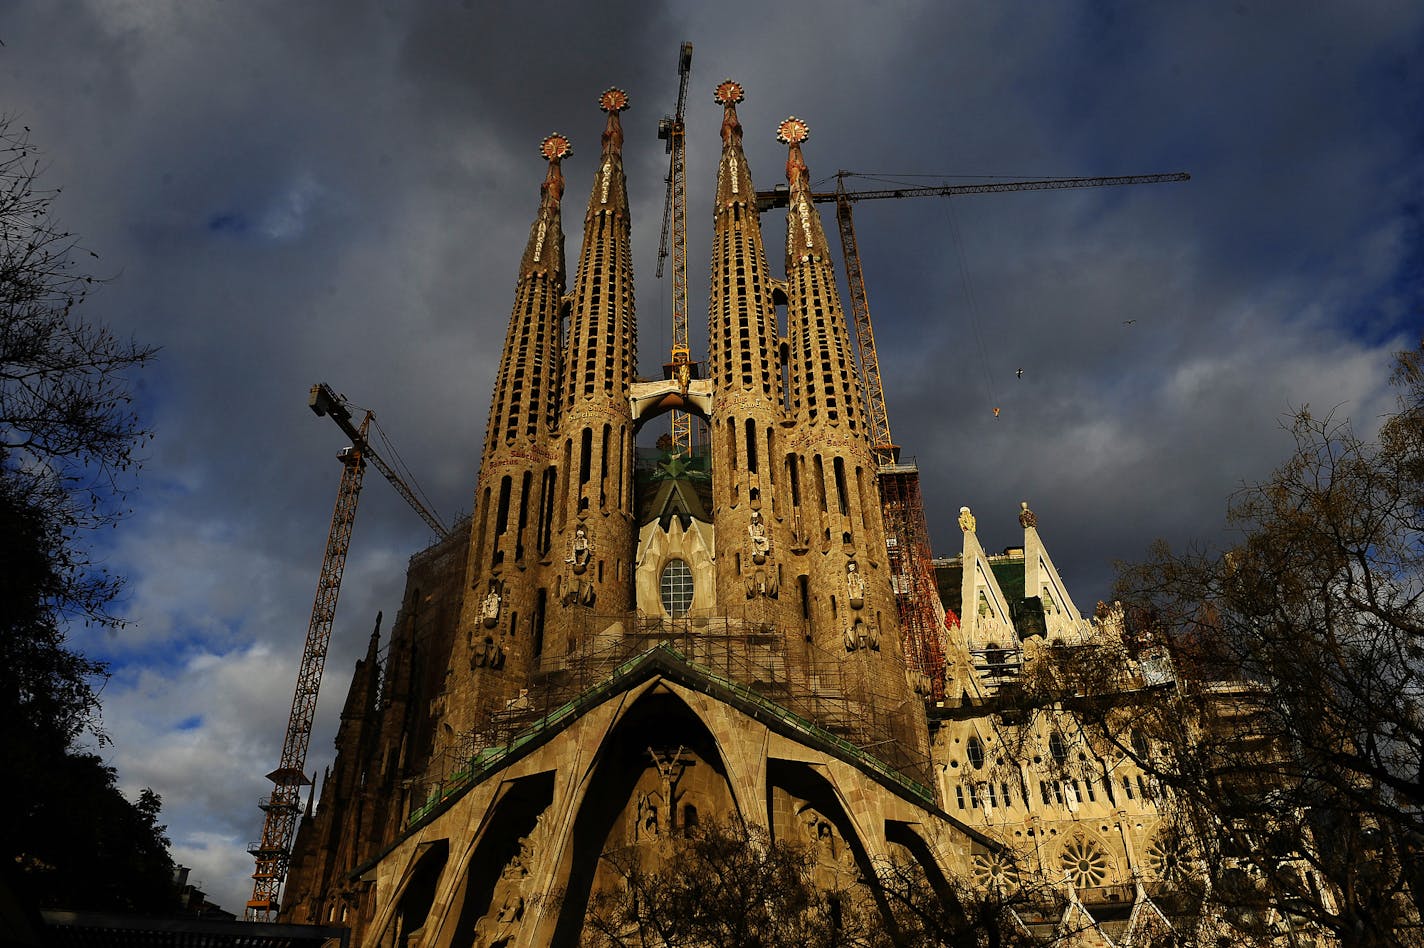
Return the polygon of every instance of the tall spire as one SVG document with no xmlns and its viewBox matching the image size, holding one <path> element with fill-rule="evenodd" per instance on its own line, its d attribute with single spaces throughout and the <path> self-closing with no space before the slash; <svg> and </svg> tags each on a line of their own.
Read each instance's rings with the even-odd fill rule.
<svg viewBox="0 0 1424 948">
<path fill-rule="evenodd" d="M 794 428 L 788 440 L 799 470 L 791 478 L 800 484 L 799 500 L 794 500 L 809 545 L 822 553 L 808 562 L 808 586 L 815 591 L 827 590 L 807 604 L 816 645 L 857 654 L 867 676 L 894 667 L 899 652 L 897 611 L 890 583 L 883 523 L 875 481 L 876 469 L 860 417 L 860 397 L 847 326 L 820 217 L 811 200 L 810 177 L 801 149 L 810 132 L 805 122 L 793 116 L 778 126 L 778 139 L 788 145 L 787 176 L 790 189 L 786 247 L 788 333 Z"/>
<path fill-rule="evenodd" d="M 548 162 L 546 177 L 540 189 L 540 206 L 521 263 L 520 274 L 522 278 L 535 268 L 559 277 L 562 283 L 564 265 L 560 207 L 565 185 L 562 175 L 561 160 L 572 155 L 572 145 L 566 137 L 556 132 L 547 136 L 540 144 L 540 153 Z"/>
<path fill-rule="evenodd" d="M 615 87 L 603 91 L 598 103 L 607 116 L 600 157 L 584 220 L 584 231 L 569 306 L 569 335 L 561 378 L 563 410 L 555 461 L 564 480 L 550 509 L 555 515 L 558 547 L 568 553 L 559 563 L 550 596 L 564 608 L 564 619 L 549 628 L 547 648 L 568 650 L 561 637 L 583 634 L 585 615 L 574 610 L 615 613 L 631 608 L 631 592 L 625 578 L 631 573 L 636 529 L 632 519 L 633 426 L 630 390 L 637 373 L 635 312 L 629 210 L 621 150 L 623 141 L 620 113 L 628 107 L 628 94 Z"/>
<path fill-rule="evenodd" d="M 628 96 L 624 91 L 615 87 L 611 87 L 599 96 L 600 107 L 607 115 L 606 125 L 601 137 L 602 151 L 589 206 L 588 215 L 604 211 L 612 211 L 617 214 L 626 214 L 628 206 L 621 151 L 623 143 L 623 135 L 619 114 L 628 107 Z"/>
<path fill-rule="evenodd" d="M 787 269 L 789 275 L 795 264 L 808 259 L 829 262 L 830 254 L 820 217 L 813 207 L 809 174 L 800 145 L 809 138 L 809 126 L 801 119 L 791 115 L 778 126 L 777 139 L 789 146 L 786 173 L 790 192 L 788 204 Z"/>
<path fill-rule="evenodd" d="M 549 164 L 540 191 L 540 205 L 521 262 L 515 293 L 515 299 L 492 399 L 481 470 L 499 465 L 498 451 L 501 445 L 532 449 L 546 438 L 555 421 L 559 310 L 565 279 L 560 204 L 564 186 L 560 162 L 573 151 L 567 138 L 554 132 L 540 143 L 540 153 Z"/>
<path fill-rule="evenodd" d="M 712 441 L 714 478 L 713 493 L 720 537 L 735 538 L 736 548 L 720 548 L 716 566 L 719 603 L 748 602 L 749 615 L 771 626 L 799 613 L 791 596 L 778 593 L 783 583 L 792 584 L 790 490 L 774 473 L 781 462 L 778 430 L 783 417 L 778 326 L 753 183 L 742 145 L 742 129 L 735 106 L 745 98 L 742 86 L 729 78 L 716 87 L 714 98 L 725 109 L 721 126 L 722 147 L 717 178 L 709 308 L 709 373 L 717 389 Z"/>
</svg>

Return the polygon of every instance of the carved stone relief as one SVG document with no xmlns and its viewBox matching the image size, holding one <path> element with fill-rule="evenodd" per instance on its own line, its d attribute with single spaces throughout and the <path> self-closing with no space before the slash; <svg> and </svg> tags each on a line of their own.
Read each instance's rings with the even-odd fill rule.
<svg viewBox="0 0 1424 948">
<path fill-rule="evenodd" d="M 514 855 L 502 870 L 493 892 L 488 912 L 475 923 L 472 945 L 478 948 L 499 948 L 511 943 L 524 917 L 530 876 L 545 839 L 544 815 L 540 814 L 532 831 L 517 841 Z"/>
</svg>

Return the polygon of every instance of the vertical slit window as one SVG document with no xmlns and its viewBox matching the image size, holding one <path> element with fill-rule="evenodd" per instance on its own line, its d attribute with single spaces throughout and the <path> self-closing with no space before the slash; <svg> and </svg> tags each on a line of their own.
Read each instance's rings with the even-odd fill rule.
<svg viewBox="0 0 1424 948">
<path fill-rule="evenodd" d="M 516 563 L 524 558 L 524 542 L 525 532 L 528 522 L 529 503 L 532 484 L 532 472 L 525 471 L 522 478 L 517 531 L 516 536 L 516 548 L 515 557 Z"/>
</svg>

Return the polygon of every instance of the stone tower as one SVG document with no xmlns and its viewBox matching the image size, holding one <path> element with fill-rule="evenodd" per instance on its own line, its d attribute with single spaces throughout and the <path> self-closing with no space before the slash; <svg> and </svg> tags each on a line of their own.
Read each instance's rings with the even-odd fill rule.
<svg viewBox="0 0 1424 948">
<path fill-rule="evenodd" d="M 735 107 L 745 96 L 739 84 L 727 79 L 717 87 L 715 99 L 725 109 L 721 127 L 722 151 L 717 173 L 714 207 L 714 231 L 708 323 L 709 371 L 717 395 L 711 428 L 714 508 L 723 555 L 718 559 L 716 587 L 719 602 L 728 605 L 746 603 L 750 618 L 787 630 L 805 625 L 788 559 L 796 546 L 792 522 L 786 517 L 790 492 L 777 478 L 779 439 L 785 435 L 779 334 L 773 296 L 778 292 L 768 271 L 754 186 L 742 143 L 742 129 Z"/>
<path fill-rule="evenodd" d="M 566 653 L 594 631 L 594 615 L 620 615 L 631 608 L 631 561 L 635 544 L 631 505 L 633 428 L 629 395 L 636 371 L 636 341 L 629 207 L 622 160 L 623 134 L 619 114 L 628 107 L 627 95 L 612 87 L 600 97 L 600 106 L 607 114 L 601 152 L 584 220 L 583 237 L 572 294 L 567 360 L 561 373 L 560 470 L 564 479 L 555 504 L 556 570 L 552 592 L 565 609 L 547 631 L 545 647 L 557 655 Z"/>
<path fill-rule="evenodd" d="M 985 555 L 966 511 L 964 555 L 940 594 L 966 613 L 963 625 L 944 623 L 953 668 L 945 700 L 927 709 L 906 678 L 877 481 L 846 319 L 802 150 L 809 129 L 793 116 L 777 129 L 788 150 L 785 280 L 772 276 L 736 107 L 744 90 L 728 79 L 714 93 L 723 115 L 714 202 L 706 378 L 687 362 L 652 380 L 637 378 L 631 238 L 621 116 L 629 97 L 611 87 L 598 100 L 606 116 L 572 282 L 567 293 L 561 208 L 569 140 L 552 134 L 540 146 L 547 166 L 537 213 L 522 255 L 483 448 L 473 514 L 455 533 L 413 558 L 383 663 L 374 635 L 343 711 L 336 758 L 316 811 L 301 821 L 281 918 L 352 925 L 355 945 L 577 945 L 591 896 L 616 884 L 604 854 L 634 851 L 653 859 L 708 818 L 739 818 L 817 855 L 816 878 L 829 888 L 870 885 L 887 859 L 913 860 L 940 891 L 956 876 L 995 884 L 1035 858 L 1053 880 L 1092 857 L 1074 885 L 1117 893 L 1135 871 L 1134 849 L 1160 841 L 1145 781 L 1124 782 L 1124 765 L 1081 748 L 1082 774 L 1053 776 L 1011 763 L 993 707 L 1042 625 L 1054 643 L 1082 643 L 1096 631 L 1073 607 L 1025 509 L 1027 558 L 1000 560 Z M 672 409 L 702 417 L 711 443 L 693 449 L 636 447 L 641 428 Z M 1069 825 L 1086 814 L 1101 827 L 1090 834 Z M 1061 727 L 1023 737 L 1048 741 Z M 1048 759 L 1068 754 L 1060 736 Z"/>
<path fill-rule="evenodd" d="M 492 399 L 476 494 L 476 513 L 470 534 L 460 626 L 464 633 L 453 642 L 442 751 L 450 739 L 474 726 L 479 710 L 510 676 L 489 672 L 526 672 L 537 660 L 548 607 L 548 560 L 553 540 L 552 521 L 559 470 L 552 451 L 560 409 L 560 326 L 565 277 L 564 244 L 560 208 L 564 185 L 560 163 L 573 151 L 566 137 L 552 133 L 540 145 L 548 166 L 537 215 L 520 262 L 513 307 Z"/>
</svg>

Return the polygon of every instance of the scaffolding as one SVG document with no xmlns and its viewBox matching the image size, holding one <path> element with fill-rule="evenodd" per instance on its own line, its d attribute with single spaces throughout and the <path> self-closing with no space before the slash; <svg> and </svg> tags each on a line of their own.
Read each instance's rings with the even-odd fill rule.
<svg viewBox="0 0 1424 948">
<path fill-rule="evenodd" d="M 906 666 L 912 676 L 916 690 L 929 702 L 945 700 L 945 652 L 943 640 L 942 616 L 934 607 L 939 601 L 934 575 L 927 523 L 920 491 L 918 466 L 911 462 L 881 464 L 878 475 L 880 485 L 891 579 L 902 632 L 902 646 Z"/>
<path fill-rule="evenodd" d="M 513 754 L 539 743 L 615 692 L 629 678 L 654 660 L 670 676 L 684 675 L 692 687 L 717 693 L 757 719 L 793 731 L 848 758 L 913 797 L 935 804 L 928 750 L 905 738 L 916 731 L 919 709 L 905 699 L 903 664 L 832 654 L 805 641 L 804 630 L 772 626 L 750 613 L 744 616 L 690 614 L 676 619 L 640 615 L 588 616 L 587 628 L 606 630 L 581 637 L 579 645 L 567 655 L 544 662 L 521 695 L 484 709 L 479 725 L 462 735 L 454 750 L 432 760 L 424 776 L 414 782 L 410 823 L 424 818 L 445 799 L 507 764 Z"/>
</svg>

